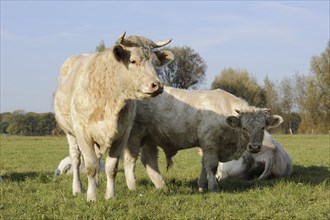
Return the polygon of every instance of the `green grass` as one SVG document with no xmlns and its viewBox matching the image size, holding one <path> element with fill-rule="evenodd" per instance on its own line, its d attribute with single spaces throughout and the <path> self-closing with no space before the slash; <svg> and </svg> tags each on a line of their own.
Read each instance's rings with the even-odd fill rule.
<svg viewBox="0 0 330 220">
<path fill-rule="evenodd" d="M 68 155 L 68 149 L 65 137 L 7 137 L 1 136 L 0 157 L 0 175 L 4 178 L 0 185 L 1 194 L 0 213 L 0 219 L 330 219 L 330 189 L 329 185 L 330 169 L 330 152 L 329 135 L 297 135 L 293 136 L 277 135 L 275 137 L 292 157 L 294 165 L 294 173 L 290 178 L 261 181 L 254 180 L 246 181 L 231 179 L 219 183 L 220 193 L 198 193 L 197 178 L 199 174 L 201 163 L 196 149 L 181 151 L 174 159 L 174 167 L 166 173 L 164 156 L 160 152 L 160 163 L 163 175 L 168 187 L 164 190 L 156 190 L 147 176 L 140 162 L 138 162 L 137 173 L 138 186 L 136 191 L 129 191 L 126 186 L 122 165 L 121 163 L 116 181 L 117 198 L 106 201 L 104 197 L 106 179 L 105 174 L 101 174 L 97 202 L 93 203 L 86 202 L 86 196 L 87 178 L 83 174 L 83 193 L 74 198 L 71 193 L 72 176 L 65 176 L 53 177 L 53 172 L 62 158 Z"/>
</svg>

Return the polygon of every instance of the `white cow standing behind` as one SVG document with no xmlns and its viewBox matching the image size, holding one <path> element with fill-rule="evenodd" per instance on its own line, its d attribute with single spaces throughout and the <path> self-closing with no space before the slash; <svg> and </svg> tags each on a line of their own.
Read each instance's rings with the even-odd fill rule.
<svg viewBox="0 0 330 220">
<path fill-rule="evenodd" d="M 124 150 L 124 164 L 126 180 L 129 189 L 134 189 L 136 186 L 136 180 L 134 174 L 135 164 L 141 148 L 141 159 L 146 168 L 148 174 L 154 184 L 157 188 L 161 188 L 166 185 L 160 173 L 158 165 L 158 151 L 157 146 L 160 146 L 165 152 L 168 162 L 180 150 L 200 146 L 203 150 L 204 154 L 202 160 L 202 171 L 198 183 L 200 191 L 207 189 L 213 191 L 218 190 L 218 184 L 215 176 L 219 161 L 225 162 L 230 160 L 237 159 L 247 150 L 252 153 L 259 153 L 263 138 L 263 133 L 266 128 L 278 126 L 282 121 L 282 117 L 274 115 L 270 116 L 267 110 L 250 106 L 243 100 L 221 89 L 208 91 L 194 90 L 193 91 L 164 87 L 164 93 L 152 99 L 138 102 L 136 118 L 128 141 L 127 146 Z"/>
<path fill-rule="evenodd" d="M 249 178 L 251 176 L 259 175 L 258 179 L 266 179 L 270 177 L 276 177 L 274 178 L 285 177 L 290 176 L 293 170 L 291 158 L 278 142 L 267 132 L 265 130 L 264 139 L 261 148 L 260 152 L 256 154 L 252 154 L 246 151 L 238 160 L 234 160 L 223 163 L 219 162 L 216 176 L 218 180 L 225 179 L 229 177 Z"/>
<path fill-rule="evenodd" d="M 107 179 L 105 198 L 108 199 L 115 196 L 114 180 L 117 172 L 118 160 L 127 141 L 134 118 L 136 107 L 136 100 L 140 100 L 155 96 L 163 92 L 163 87 L 156 74 L 155 66 L 161 67 L 169 63 L 173 58 L 173 54 L 168 51 L 153 51 L 154 48 L 166 45 L 170 40 L 158 43 L 153 42 L 143 37 L 133 36 L 125 39 L 125 33 L 120 36 L 115 46 L 102 52 L 73 56 L 67 59 L 62 66 L 58 81 L 58 87 L 54 97 L 54 108 L 57 121 L 67 136 L 72 161 L 73 177 L 73 196 L 81 192 L 81 183 L 79 171 L 81 153 L 84 159 L 86 171 L 88 178 L 87 201 L 96 201 L 99 166 L 99 158 L 108 151 L 105 168 Z"/>
</svg>

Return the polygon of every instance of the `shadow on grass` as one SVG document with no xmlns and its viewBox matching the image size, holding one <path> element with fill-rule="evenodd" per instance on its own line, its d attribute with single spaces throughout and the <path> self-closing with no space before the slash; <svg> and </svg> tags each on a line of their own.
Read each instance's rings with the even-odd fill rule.
<svg viewBox="0 0 330 220">
<path fill-rule="evenodd" d="M 224 180 L 219 183 L 220 191 L 229 192 L 240 192 L 256 188 L 270 187 L 274 186 L 277 182 L 281 181 L 300 184 L 306 184 L 314 186 L 318 185 L 323 183 L 330 184 L 330 173 L 329 168 L 322 166 L 312 166 L 306 167 L 298 165 L 293 165 L 293 172 L 290 177 L 276 178 L 272 177 L 265 180 L 259 180 L 255 178 L 248 180 L 243 180 L 235 178 L 229 179 Z"/>
<path fill-rule="evenodd" d="M 328 167 L 320 166 L 312 166 L 306 167 L 298 165 L 294 165 L 293 167 L 293 171 L 292 176 L 287 179 L 292 182 L 309 184 L 313 185 L 317 185 L 325 181 L 329 181 L 330 179 L 330 172 Z"/>
<path fill-rule="evenodd" d="M 242 192 L 258 188 L 270 187 L 274 186 L 277 182 L 281 181 L 294 183 L 301 184 L 307 184 L 316 186 L 325 182 L 330 186 L 330 173 L 329 168 L 322 166 L 312 166 L 306 167 L 298 165 L 293 165 L 293 172 L 290 177 L 278 178 L 271 178 L 264 180 L 258 180 L 257 178 L 246 180 L 235 178 L 230 178 L 223 180 L 219 182 L 219 192 L 227 192 L 231 193 L 236 192 Z M 172 192 L 168 195 L 175 194 L 199 194 L 198 188 L 197 179 L 183 180 L 173 178 L 165 179 L 167 187 Z M 150 179 L 142 179 L 138 181 L 138 185 L 143 186 L 147 188 L 155 188 Z"/>
<path fill-rule="evenodd" d="M 35 180 L 42 183 L 46 183 L 52 181 L 52 179 L 53 177 L 51 172 L 11 172 L 13 173 L 8 173 L 2 176 L 3 180 L 8 180 L 12 182 L 23 182 L 29 180 Z"/>
</svg>

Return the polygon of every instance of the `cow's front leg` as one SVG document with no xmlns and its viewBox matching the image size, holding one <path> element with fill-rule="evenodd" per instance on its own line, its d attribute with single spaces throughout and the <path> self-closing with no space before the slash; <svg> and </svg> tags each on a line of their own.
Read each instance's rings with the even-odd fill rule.
<svg viewBox="0 0 330 220">
<path fill-rule="evenodd" d="M 218 191 L 218 184 L 215 176 L 217 169 L 218 163 L 218 159 L 217 152 L 216 152 L 212 150 L 205 150 L 203 156 L 203 165 L 205 169 L 207 177 L 208 185 L 208 190 L 211 191 Z"/>
<path fill-rule="evenodd" d="M 86 172 L 88 179 L 87 200 L 88 201 L 96 201 L 97 193 L 97 186 L 98 182 L 97 176 L 99 168 L 99 161 L 95 154 L 93 156 L 92 154 L 88 156 L 89 158 L 87 159 L 84 155 L 85 160 L 85 164 Z"/>
<path fill-rule="evenodd" d="M 198 180 L 199 191 L 202 192 L 206 191 L 206 190 L 208 186 L 207 176 L 206 171 L 202 162 L 202 167 L 200 176 Z"/>
</svg>

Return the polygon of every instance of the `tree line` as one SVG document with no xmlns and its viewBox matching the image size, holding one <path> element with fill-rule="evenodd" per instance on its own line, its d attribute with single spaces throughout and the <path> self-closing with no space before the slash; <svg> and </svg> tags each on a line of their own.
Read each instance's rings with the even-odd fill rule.
<svg viewBox="0 0 330 220">
<path fill-rule="evenodd" d="M 318 56 L 311 57 L 310 66 L 311 73 L 305 75 L 296 73 L 292 76 L 285 78 L 278 82 L 271 81 L 267 75 L 263 82 L 263 85 L 259 85 L 256 78 L 245 69 L 226 68 L 217 75 L 211 85 L 211 89 L 221 88 L 235 95 L 244 99 L 251 105 L 269 108 L 272 114 L 279 114 L 285 119 L 280 129 L 275 130 L 284 133 L 329 133 L 330 127 L 330 40 L 325 50 Z M 166 47 L 175 54 L 175 60 L 165 68 L 158 70 L 158 75 L 166 85 L 186 89 L 197 89 L 199 85 L 205 82 L 205 75 L 207 67 L 206 63 L 200 55 L 194 50 L 188 46 Z M 50 112 L 46 113 L 25 112 L 19 109 L 19 111 L 0 113 L 0 125 L 1 133 L 15 135 L 58 135 L 63 133 L 56 123 L 54 113 Z M 96 48 L 96 52 L 101 52 L 107 49 L 103 40 Z"/>
<path fill-rule="evenodd" d="M 19 111 L 0 113 L 0 120 L 1 120 L 0 124 L 1 134 L 19 135 L 34 136 L 55 135 L 59 135 L 64 133 L 61 130 L 58 126 L 55 119 L 54 113 L 51 112 L 45 113 L 26 112 L 22 110 L 17 110 Z"/>
</svg>

